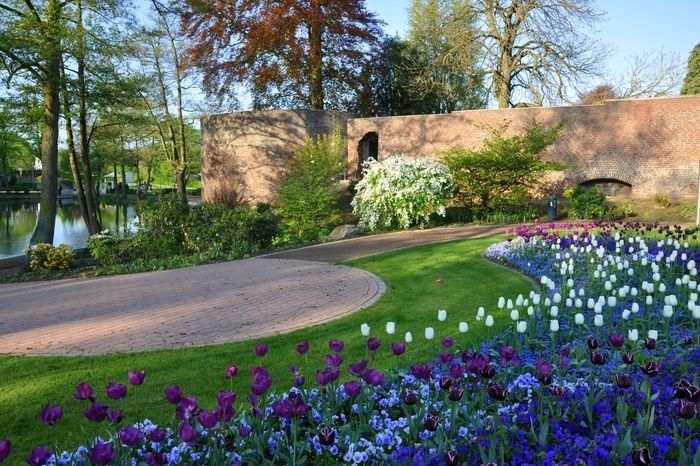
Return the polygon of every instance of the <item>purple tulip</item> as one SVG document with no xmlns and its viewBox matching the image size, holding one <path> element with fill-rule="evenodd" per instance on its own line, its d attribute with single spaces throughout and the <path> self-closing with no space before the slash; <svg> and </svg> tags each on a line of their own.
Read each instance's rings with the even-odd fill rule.
<svg viewBox="0 0 700 466">
<path fill-rule="evenodd" d="M 679 403 L 679 414 L 682 418 L 689 419 L 693 419 L 696 415 L 696 403 L 688 401 L 681 399 Z"/>
<path fill-rule="evenodd" d="M 116 424 L 120 423 L 123 419 L 124 417 L 124 413 L 121 409 L 117 409 L 115 410 L 111 408 L 107 408 L 107 413 L 106 418 L 110 424 Z"/>
<path fill-rule="evenodd" d="M 94 401 L 93 394 L 93 389 L 90 385 L 85 382 L 82 382 L 76 386 L 76 393 L 72 395 L 72 398 L 76 400 L 87 400 Z"/>
<path fill-rule="evenodd" d="M 307 341 L 302 341 L 296 345 L 296 350 L 297 350 L 299 354 L 304 354 L 308 352 L 309 348 L 309 342 Z"/>
<path fill-rule="evenodd" d="M 553 385 L 548 386 L 550 394 L 560 398 L 563 397 L 566 392 L 565 388 L 564 387 Z"/>
<path fill-rule="evenodd" d="M 428 414 L 423 424 L 426 430 L 433 432 L 433 431 L 438 430 L 437 429 L 439 425 L 439 419 L 436 415 L 430 414 Z"/>
<path fill-rule="evenodd" d="M 632 458 L 632 463 L 636 466 L 647 466 L 652 464 L 652 461 L 649 450 L 645 448 L 633 450 L 631 454 Z"/>
<path fill-rule="evenodd" d="M 439 379 L 438 385 L 439 383 L 439 387 L 443 390 L 447 390 L 451 387 L 452 383 L 451 377 L 443 376 Z"/>
<path fill-rule="evenodd" d="M 360 377 L 367 367 L 368 363 L 368 361 L 366 360 L 361 360 L 361 361 L 355 364 L 349 364 L 348 369 L 348 373 L 351 375 Z"/>
<path fill-rule="evenodd" d="M 464 367 L 460 364 L 452 364 L 450 367 L 450 373 L 453 378 L 459 379 L 463 377 L 464 377 L 465 372 Z"/>
<path fill-rule="evenodd" d="M 498 350 L 498 352 L 506 366 L 508 363 L 519 364 L 519 357 L 515 349 L 509 346 L 501 346 Z"/>
<path fill-rule="evenodd" d="M 246 425 L 241 425 L 243 426 L 239 426 L 238 432 L 241 437 L 244 438 L 248 437 L 249 436 L 251 431 L 250 427 Z"/>
<path fill-rule="evenodd" d="M 266 368 L 262 367 L 252 367 L 250 373 L 251 371 L 251 376 L 256 379 L 261 378 L 270 378 L 269 372 Z"/>
<path fill-rule="evenodd" d="M 454 341 L 453 339 L 449 337 L 446 337 L 441 340 L 441 342 L 442 346 L 446 348 L 452 347 L 454 343 Z"/>
<path fill-rule="evenodd" d="M 259 357 L 264 357 L 268 352 L 268 348 L 267 344 L 259 343 L 254 345 L 254 353 Z"/>
<path fill-rule="evenodd" d="M 373 352 L 377 350 L 380 346 L 381 342 L 378 338 L 374 337 L 370 337 L 367 342 L 367 346 L 369 350 L 369 351 Z"/>
<path fill-rule="evenodd" d="M 467 362 L 467 370 L 471 373 L 475 375 L 479 375 L 483 369 L 490 361 L 488 357 L 480 354 L 477 354 Z"/>
<path fill-rule="evenodd" d="M 226 378 L 231 378 L 235 377 L 238 373 L 238 368 L 236 365 L 232 365 L 228 367 L 227 368 L 225 374 Z"/>
<path fill-rule="evenodd" d="M 589 349 L 593 350 L 597 349 L 599 345 L 598 342 L 597 338 L 594 336 L 590 336 L 587 340 L 587 344 L 589 348 Z"/>
<path fill-rule="evenodd" d="M 319 431 L 318 435 L 320 444 L 325 446 L 329 446 L 335 443 L 336 434 L 335 430 L 329 427 L 325 426 Z"/>
<path fill-rule="evenodd" d="M 456 386 L 451 386 L 449 389 L 448 395 L 448 399 L 449 399 L 454 402 L 460 401 L 465 391 L 461 388 Z"/>
<path fill-rule="evenodd" d="M 40 419 L 47 425 L 52 426 L 56 424 L 61 420 L 63 413 L 63 408 L 59 405 L 45 405 L 42 409 L 39 414 Z"/>
<path fill-rule="evenodd" d="M 113 400 L 117 400 L 124 399 L 127 393 L 127 389 L 126 385 L 118 383 L 112 382 L 106 386 L 106 393 L 109 398 Z"/>
<path fill-rule="evenodd" d="M 275 403 L 273 407 L 273 413 L 280 418 L 289 419 L 305 416 L 310 408 L 304 401 L 301 395 L 296 392 L 291 392 L 286 398 Z"/>
<path fill-rule="evenodd" d="M 106 406 L 98 402 L 93 402 L 88 410 L 83 410 L 83 415 L 90 421 L 98 423 L 104 421 L 107 416 L 109 408 Z"/>
<path fill-rule="evenodd" d="M 505 400 L 506 396 L 506 392 L 505 388 L 501 385 L 497 383 L 490 382 L 487 389 L 488 395 L 493 399 L 501 401 Z"/>
<path fill-rule="evenodd" d="M 406 344 L 403 342 L 397 342 L 391 344 L 391 348 L 392 352 L 395 356 L 398 356 L 403 355 L 406 349 Z"/>
<path fill-rule="evenodd" d="M 601 365 L 605 364 L 605 360 L 604 355 L 597 351 L 592 351 L 590 354 L 590 361 L 595 365 Z"/>
<path fill-rule="evenodd" d="M 658 375 L 660 371 L 660 363 L 652 361 L 648 361 L 643 365 L 640 368 L 646 375 L 652 377 Z"/>
<path fill-rule="evenodd" d="M 375 386 L 380 386 L 384 381 L 384 374 L 378 370 L 372 369 L 368 369 L 363 373 L 362 378 L 363 380 L 370 385 Z"/>
<path fill-rule="evenodd" d="M 146 454 L 146 462 L 147 466 L 162 466 L 166 464 L 166 459 L 163 453 L 158 453 L 150 452 Z"/>
<path fill-rule="evenodd" d="M 487 364 L 481 371 L 480 375 L 484 378 L 489 379 L 494 377 L 496 373 L 496 370 L 494 366 L 490 364 Z"/>
<path fill-rule="evenodd" d="M 136 386 L 141 385 L 145 379 L 146 373 L 143 369 L 139 371 L 128 371 L 127 377 L 130 384 Z"/>
<path fill-rule="evenodd" d="M 687 346 L 691 346 L 694 344 L 694 340 L 692 336 L 688 335 L 686 335 L 683 340 L 684 345 Z"/>
<path fill-rule="evenodd" d="M 0 439 L 0 461 L 4 461 L 11 453 L 12 449 L 12 445 L 9 439 Z"/>
<path fill-rule="evenodd" d="M 439 351 L 438 356 L 439 359 L 442 363 L 447 364 L 451 363 L 454 359 L 454 354 L 446 352 L 440 352 Z"/>
<path fill-rule="evenodd" d="M 611 345 L 615 348 L 619 348 L 623 346 L 625 341 L 624 336 L 620 333 L 613 333 L 608 336 L 608 340 Z"/>
<path fill-rule="evenodd" d="M 235 392 L 229 392 L 221 390 L 217 394 L 216 399 L 217 397 L 217 405 L 220 407 L 232 407 L 235 401 L 237 396 Z"/>
<path fill-rule="evenodd" d="M 219 420 L 219 413 L 214 411 L 201 410 L 198 416 L 199 423 L 206 429 L 211 429 L 215 427 Z"/>
<path fill-rule="evenodd" d="M 626 352 L 622 354 L 622 361 L 626 364 L 631 365 L 629 364 L 633 364 L 634 360 L 634 356 L 633 354 L 629 352 Z"/>
<path fill-rule="evenodd" d="M 445 463 L 448 466 L 457 466 L 459 463 L 459 458 L 458 453 L 455 449 L 450 449 L 446 451 L 444 455 Z"/>
<path fill-rule="evenodd" d="M 466 364 L 473 359 L 476 355 L 476 354 L 473 350 L 469 349 L 463 352 L 461 356 L 463 362 Z"/>
<path fill-rule="evenodd" d="M 344 383 L 344 387 L 345 391 L 349 398 L 354 399 L 360 394 L 362 389 L 362 385 L 356 381 L 352 380 Z"/>
<path fill-rule="evenodd" d="M 194 443 L 199 436 L 199 434 L 196 429 L 194 429 L 188 422 L 184 422 L 179 425 L 178 431 L 178 435 L 181 440 L 186 443 Z"/>
<path fill-rule="evenodd" d="M 620 373 L 621 374 L 617 374 L 616 378 L 616 382 L 619 387 L 625 389 L 629 388 L 632 384 L 631 377 L 630 379 L 629 375 Z"/>
<path fill-rule="evenodd" d="M 197 401 L 195 397 L 186 397 L 181 399 L 176 408 L 176 418 L 183 421 L 188 420 L 194 417 L 198 414 L 199 410 Z"/>
<path fill-rule="evenodd" d="M 331 367 L 337 367 L 341 365 L 343 360 L 341 356 L 339 354 L 335 353 L 334 354 L 330 354 L 324 355 L 324 358 L 326 366 Z"/>
<path fill-rule="evenodd" d="M 645 347 L 650 350 L 655 349 L 656 345 L 656 340 L 652 338 L 646 338 L 645 343 Z"/>
<path fill-rule="evenodd" d="M 296 374 L 293 381 L 293 385 L 296 387 L 300 387 L 304 385 L 305 383 L 305 376 L 302 374 Z"/>
<path fill-rule="evenodd" d="M 181 387 L 177 386 L 166 387 L 165 391 L 165 398 L 167 402 L 171 404 L 175 404 L 179 403 L 182 398 L 183 393 Z"/>
<path fill-rule="evenodd" d="M 404 403 L 410 406 L 414 405 L 418 402 L 418 398 L 416 392 L 411 390 L 406 390 L 406 391 L 403 398 L 404 399 Z"/>
<path fill-rule="evenodd" d="M 266 393 L 271 386 L 272 385 L 272 381 L 270 377 L 262 376 L 261 377 L 257 377 L 250 387 L 252 392 L 256 395 L 260 396 Z"/>
<path fill-rule="evenodd" d="M 553 366 L 548 362 L 541 359 L 537 359 L 535 363 L 535 368 L 538 375 L 551 375 L 553 370 Z"/>
<path fill-rule="evenodd" d="M 333 381 L 332 379 L 332 375 L 330 371 L 332 369 L 328 368 L 327 368 L 322 371 L 317 370 L 315 378 L 318 384 L 324 387 Z"/>
<path fill-rule="evenodd" d="M 432 373 L 432 367 L 428 364 L 415 364 L 411 366 L 411 374 L 415 377 L 420 380 L 430 380 Z"/>
<path fill-rule="evenodd" d="M 329 348 L 333 351 L 337 353 L 342 352 L 344 348 L 344 343 L 342 340 L 332 339 L 329 343 Z"/>
<path fill-rule="evenodd" d="M 164 441 L 167 439 L 168 435 L 167 431 L 163 429 L 158 428 L 154 430 L 149 434 L 151 441 L 159 443 Z"/>
<path fill-rule="evenodd" d="M 30 455 L 25 458 L 26 461 L 29 466 L 42 466 L 46 464 L 53 455 L 52 450 L 45 446 L 40 446 L 35 448 L 31 451 Z"/>
<path fill-rule="evenodd" d="M 145 440 L 145 435 L 139 429 L 132 426 L 123 428 L 119 431 L 118 436 L 121 443 L 130 447 L 133 447 L 141 443 Z"/>
<path fill-rule="evenodd" d="M 111 443 L 99 443 L 91 448 L 88 455 L 93 465 L 106 465 L 111 462 L 114 457 L 116 453 L 114 448 Z"/>
</svg>

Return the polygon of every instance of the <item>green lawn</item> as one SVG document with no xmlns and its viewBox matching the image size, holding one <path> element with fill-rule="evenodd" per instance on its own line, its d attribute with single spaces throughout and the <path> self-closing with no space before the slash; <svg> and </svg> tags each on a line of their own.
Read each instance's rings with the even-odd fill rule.
<svg viewBox="0 0 700 466">
<path fill-rule="evenodd" d="M 286 390 L 291 384 L 290 364 L 297 364 L 306 375 L 306 386 L 315 386 L 315 369 L 321 367 L 323 354 L 329 353 L 328 340 L 334 338 L 345 340 L 343 374 L 347 362 L 356 362 L 366 356 L 365 341 L 359 331 L 360 324 L 366 322 L 382 342 L 374 368 L 394 368 L 398 359 L 390 354 L 390 340 L 383 329 L 386 321 L 395 320 L 397 331 L 393 341 L 402 339 L 405 331 L 413 332 L 414 341 L 399 360 L 404 365 L 411 361 L 427 361 L 442 336 L 453 336 L 461 346 L 474 345 L 505 327 L 509 321 L 505 311 L 495 310 L 496 325 L 489 329 L 474 319 L 478 305 L 494 308 L 499 296 L 530 292 L 530 283 L 521 276 L 483 260 L 480 254 L 495 238 L 486 238 L 421 246 L 355 260 L 347 264 L 368 270 L 380 276 L 387 285 L 386 294 L 371 307 L 330 323 L 260 340 L 269 344 L 270 352 L 264 359 L 254 356 L 251 341 L 184 349 L 90 357 L 0 357 L 0 438 L 12 439 L 14 449 L 9 464 L 19 464 L 31 448 L 40 444 L 56 445 L 61 449 L 72 448 L 97 434 L 106 432 L 107 426 L 88 423 L 80 413 L 86 403 L 70 399 L 78 382 L 86 381 L 94 387 L 98 401 L 123 409 L 128 423 L 147 417 L 157 423 L 170 418 L 174 410 L 163 401 L 163 388 L 176 384 L 182 386 L 186 394 L 196 396 L 203 407 L 215 406 L 214 396 L 218 390 L 231 388 L 223 373 L 229 364 L 239 365 L 240 373 L 233 381 L 233 389 L 239 393 L 239 401 L 245 401 L 251 381 L 249 370 L 254 364 L 269 367 L 274 382 L 273 390 Z M 126 383 L 126 371 L 145 368 L 147 375 L 144 385 L 131 389 L 126 399 L 115 403 L 106 398 L 104 387 L 110 381 Z M 64 419 L 54 428 L 45 426 L 38 420 L 38 411 L 47 403 L 64 405 Z M 293 346 L 302 339 L 310 341 L 309 366 L 296 352 Z M 435 327 L 437 340 L 428 343 L 423 336 L 425 326 Z M 459 321 L 468 321 L 471 330 L 465 335 L 459 334 L 457 328 Z M 447 309 L 449 318 L 444 322 L 437 322 L 437 309 Z"/>
</svg>

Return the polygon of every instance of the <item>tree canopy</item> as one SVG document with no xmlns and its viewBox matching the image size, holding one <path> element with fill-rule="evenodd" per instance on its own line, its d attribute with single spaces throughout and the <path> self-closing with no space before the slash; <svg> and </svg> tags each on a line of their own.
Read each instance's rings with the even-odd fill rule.
<svg viewBox="0 0 700 466">
<path fill-rule="evenodd" d="M 681 93 L 683 95 L 687 95 L 700 94 L 700 43 L 693 48 L 688 59 L 687 70 Z"/>
</svg>

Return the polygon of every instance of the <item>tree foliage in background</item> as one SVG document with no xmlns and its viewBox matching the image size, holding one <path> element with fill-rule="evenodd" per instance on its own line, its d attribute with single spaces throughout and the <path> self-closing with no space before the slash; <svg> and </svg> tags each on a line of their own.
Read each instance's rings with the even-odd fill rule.
<svg viewBox="0 0 700 466">
<path fill-rule="evenodd" d="M 304 146 L 296 152 L 290 169 L 278 189 L 277 198 L 277 211 L 283 219 L 283 226 L 288 233 L 299 238 L 314 238 L 322 234 L 338 220 L 338 202 L 340 194 L 337 188 L 337 180 L 344 170 L 346 162 L 345 157 L 345 140 L 340 133 L 340 129 L 336 128 L 332 134 L 320 135 L 313 139 L 309 138 Z"/>
<path fill-rule="evenodd" d="M 15 168 L 31 168 L 33 164 L 32 150 L 29 144 L 13 126 L 11 114 L 0 106 L 0 173 L 6 175 L 10 175 Z"/>
<path fill-rule="evenodd" d="M 521 203 L 528 192 L 538 187 L 542 181 L 542 175 L 549 170 L 562 169 L 559 163 L 541 160 L 541 154 L 546 148 L 554 144 L 559 133 L 566 122 L 562 121 L 552 128 L 547 128 L 536 122 L 529 125 L 523 134 L 506 137 L 505 132 L 507 127 L 503 126 L 493 129 L 490 136 L 484 141 L 482 150 L 471 150 L 460 148 L 449 149 L 441 154 L 441 159 L 449 168 L 454 179 L 454 191 L 453 204 L 473 210 L 480 214 L 486 214 L 493 211 L 497 203 Z"/>
<path fill-rule="evenodd" d="M 610 83 L 605 83 L 596 86 L 589 90 L 579 94 L 579 103 L 585 105 L 599 104 L 606 100 L 614 99 L 618 98 L 616 89 Z"/>
<path fill-rule="evenodd" d="M 700 94 L 700 44 L 696 44 L 691 52 L 688 59 L 686 76 L 685 77 L 681 91 L 681 95 L 695 95 Z"/>
<path fill-rule="evenodd" d="M 246 85 L 253 95 L 253 108 L 288 107 L 306 107 L 314 109 L 335 108 L 347 108 L 348 100 L 358 87 L 360 71 L 370 47 L 374 46 L 381 34 L 380 21 L 366 9 L 364 0 L 274 0 L 262 2 L 239 0 L 224 2 L 204 2 L 197 0 L 186 0 L 182 12 L 182 26 L 193 43 L 188 51 L 190 62 L 202 70 L 205 87 L 212 93 L 223 95 L 235 90 L 234 82 Z"/>
</svg>

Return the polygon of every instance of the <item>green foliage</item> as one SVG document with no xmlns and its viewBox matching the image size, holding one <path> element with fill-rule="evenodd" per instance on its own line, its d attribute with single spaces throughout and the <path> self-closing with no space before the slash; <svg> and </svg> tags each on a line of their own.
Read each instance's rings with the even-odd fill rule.
<svg viewBox="0 0 700 466">
<path fill-rule="evenodd" d="M 546 128 L 534 121 L 526 130 L 525 134 L 508 137 L 504 136 L 505 126 L 493 129 L 490 137 L 485 140 L 483 148 L 479 150 L 470 150 L 462 148 L 450 149 L 442 153 L 441 159 L 449 168 L 454 178 L 455 187 L 453 201 L 455 205 L 472 209 L 477 216 L 484 216 L 499 209 L 505 212 L 515 209 L 530 197 L 529 193 L 541 184 L 543 174 L 547 171 L 561 168 L 561 164 L 541 160 L 540 154 L 548 147 L 554 143 L 565 122 L 562 121 L 552 128 Z"/>
<path fill-rule="evenodd" d="M 681 91 L 681 95 L 696 95 L 700 94 L 700 44 L 697 44 L 690 53 L 687 66 L 687 72 Z"/>
<path fill-rule="evenodd" d="M 307 139 L 306 144 L 295 154 L 292 167 L 279 187 L 277 195 L 277 212 L 282 217 L 284 229 L 293 236 L 315 238 L 324 233 L 338 221 L 338 213 L 337 204 L 340 196 L 336 180 L 343 170 L 345 163 L 344 151 L 345 143 L 337 127 L 332 134 Z"/>
<path fill-rule="evenodd" d="M 170 195 L 157 196 L 153 199 L 137 204 L 136 208 L 139 218 L 139 226 L 135 238 L 135 242 L 142 250 L 145 258 L 160 258 L 181 253 L 186 243 L 186 226 L 191 206 L 181 202 L 175 193 Z"/>
<path fill-rule="evenodd" d="M 655 207 L 662 208 L 667 208 L 671 205 L 667 195 L 665 195 L 660 193 L 658 193 L 653 196 L 652 201 Z"/>
<path fill-rule="evenodd" d="M 407 160 L 400 156 L 394 156 L 382 162 L 371 159 L 366 162 L 363 168 L 363 177 L 356 186 L 356 194 L 352 202 L 353 211 L 359 218 L 359 226 L 370 230 L 399 228 L 404 229 L 414 225 L 425 226 L 428 222 L 432 214 L 445 215 L 445 204 L 449 198 L 452 188 L 452 178 L 446 166 L 438 162 L 424 159 Z"/>
<path fill-rule="evenodd" d="M 696 213 L 696 203 L 691 202 L 687 202 L 682 204 L 680 208 L 680 217 L 685 220 L 691 220 L 695 219 Z"/>
<path fill-rule="evenodd" d="M 104 267 L 111 268 L 115 267 L 118 263 L 128 262 L 137 256 L 133 242 L 133 237 L 130 235 L 123 237 L 116 236 L 107 231 L 89 237 L 87 244 L 91 257 Z"/>
<path fill-rule="evenodd" d="M 619 206 L 617 209 L 623 217 L 635 217 L 637 214 L 637 210 L 635 206 L 635 205 L 630 202 L 626 202 Z"/>
<path fill-rule="evenodd" d="M 36 245 L 29 247 L 26 251 L 29 257 L 29 264 L 30 270 L 34 273 L 39 273 L 49 271 L 61 271 L 70 269 L 74 257 L 74 253 L 70 245 L 66 244 L 62 244 L 55 248 L 51 244 L 45 243 L 40 243 Z"/>
<path fill-rule="evenodd" d="M 568 211 L 568 216 L 572 218 L 587 219 L 607 217 L 612 211 L 606 200 L 604 193 L 598 187 L 586 187 L 578 185 L 578 186 L 567 188 L 563 195 L 569 200 Z"/>
</svg>

